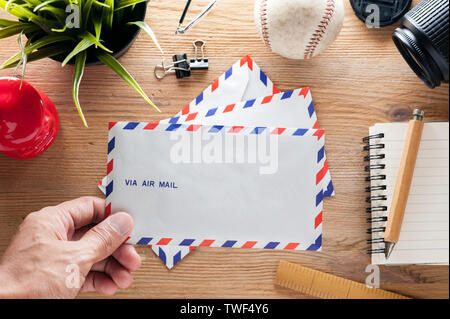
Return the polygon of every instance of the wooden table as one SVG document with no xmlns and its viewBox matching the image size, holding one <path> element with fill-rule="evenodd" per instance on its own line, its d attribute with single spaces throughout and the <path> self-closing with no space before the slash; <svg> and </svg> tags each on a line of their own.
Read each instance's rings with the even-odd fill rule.
<svg viewBox="0 0 450 319">
<path fill-rule="evenodd" d="M 153 67 L 159 62 L 159 54 L 148 37 L 143 32 L 121 62 L 135 77 L 163 112 L 157 113 L 105 66 L 88 67 L 81 85 L 81 101 L 89 126 L 84 129 L 71 99 L 71 66 L 63 67 L 51 60 L 28 64 L 26 79 L 47 94 L 55 102 L 61 121 L 61 129 L 55 142 L 47 152 L 32 160 L 20 161 L 0 155 L 0 253 L 4 251 L 21 220 L 30 212 L 82 195 L 101 195 L 96 184 L 105 175 L 107 123 L 114 120 L 151 121 L 165 118 L 174 114 L 206 87 L 235 61 L 248 53 L 282 91 L 310 85 L 321 126 L 327 133 L 326 150 L 337 196 L 325 200 L 323 252 L 294 252 L 241 249 L 197 248 L 170 272 L 149 247 L 137 247 L 143 261 L 141 269 L 134 274 L 135 280 L 131 288 L 118 293 L 116 297 L 214 298 L 218 297 L 285 298 L 309 297 L 273 285 L 276 268 L 280 258 L 361 282 L 366 278 L 365 268 L 370 262 L 366 245 L 365 177 L 361 137 L 368 134 L 368 127 L 375 122 L 407 121 L 415 107 L 423 107 L 429 120 L 449 120 L 449 88 L 447 84 L 433 90 L 427 88 L 414 74 L 400 56 L 391 39 L 394 26 L 378 29 L 369 29 L 355 17 L 347 0 L 344 27 L 335 43 L 325 52 L 312 60 L 302 61 L 287 60 L 268 51 L 258 36 L 253 21 L 253 1 L 222 0 L 205 19 L 185 36 L 174 36 L 174 32 L 185 1 L 151 0 L 146 20 L 153 29 L 167 54 L 193 53 L 192 41 L 198 38 L 206 40 L 206 56 L 210 58 L 210 71 L 194 73 L 190 79 L 178 80 L 172 75 L 159 82 L 153 75 Z M 448 266 L 381 266 L 381 288 L 419 298 L 449 298 Z M 0 60 L 4 60 L 18 50 L 15 38 L 0 41 Z M 206 1 L 193 1 L 190 16 L 199 11 Z M 9 70 L 0 72 L 2 76 L 11 74 Z M 82 297 L 99 297 L 96 293 Z"/>
</svg>

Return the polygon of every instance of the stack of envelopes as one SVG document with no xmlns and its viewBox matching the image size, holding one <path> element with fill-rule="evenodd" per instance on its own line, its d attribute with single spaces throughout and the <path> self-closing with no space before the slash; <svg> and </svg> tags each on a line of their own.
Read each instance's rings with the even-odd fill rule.
<svg viewBox="0 0 450 319">
<path fill-rule="evenodd" d="M 109 130 L 107 175 L 102 182 L 106 196 L 107 214 L 125 210 L 134 217 L 135 226 L 127 242 L 132 244 L 149 245 L 168 267 L 172 267 L 196 246 L 295 250 L 320 250 L 322 245 L 322 214 L 323 198 L 335 195 L 324 150 L 325 134 L 319 127 L 310 91 L 307 87 L 281 93 L 272 82 L 249 56 L 244 56 L 174 117 L 158 122 L 110 122 Z"/>
</svg>

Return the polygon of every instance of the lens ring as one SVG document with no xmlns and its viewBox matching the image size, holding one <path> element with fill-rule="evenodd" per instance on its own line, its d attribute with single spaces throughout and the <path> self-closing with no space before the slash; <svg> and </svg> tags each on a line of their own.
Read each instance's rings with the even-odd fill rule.
<svg viewBox="0 0 450 319">
<path fill-rule="evenodd" d="M 430 88 L 434 88 L 436 85 L 432 80 L 432 76 L 428 70 L 428 66 L 425 55 L 419 47 L 416 42 L 413 38 L 413 36 L 408 35 L 409 30 L 397 28 L 393 34 L 392 37 L 395 44 L 405 60 L 411 68 L 422 81 Z"/>
</svg>

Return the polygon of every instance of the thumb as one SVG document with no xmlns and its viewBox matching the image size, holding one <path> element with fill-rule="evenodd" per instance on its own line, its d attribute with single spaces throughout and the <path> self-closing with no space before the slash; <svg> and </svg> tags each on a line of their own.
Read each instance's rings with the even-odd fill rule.
<svg viewBox="0 0 450 319">
<path fill-rule="evenodd" d="M 123 212 L 112 215 L 89 230 L 80 240 L 87 248 L 87 253 L 91 257 L 93 264 L 108 257 L 126 240 L 132 229 L 133 225 L 133 220 L 131 216 Z"/>
</svg>

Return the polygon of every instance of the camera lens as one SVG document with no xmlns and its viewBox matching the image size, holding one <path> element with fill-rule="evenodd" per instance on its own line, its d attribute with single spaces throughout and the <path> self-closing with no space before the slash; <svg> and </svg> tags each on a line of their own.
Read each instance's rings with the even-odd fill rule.
<svg viewBox="0 0 450 319">
<path fill-rule="evenodd" d="M 400 27 L 395 30 L 392 37 L 396 46 L 406 61 L 415 73 L 431 88 L 438 86 L 443 82 L 449 83 L 449 62 L 448 58 L 449 44 L 449 0 L 424 0 L 418 5 L 406 14 L 402 20 Z"/>
</svg>

